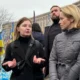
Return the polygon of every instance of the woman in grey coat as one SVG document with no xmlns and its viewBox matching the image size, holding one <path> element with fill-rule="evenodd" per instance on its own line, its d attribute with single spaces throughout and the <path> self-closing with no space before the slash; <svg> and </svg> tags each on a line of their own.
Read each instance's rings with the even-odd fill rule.
<svg viewBox="0 0 80 80">
<path fill-rule="evenodd" d="M 74 5 L 69 5 L 67 6 L 66 6 L 61 9 L 60 16 L 60 21 L 59 21 L 61 28 L 63 31 L 62 33 L 58 34 L 55 38 L 52 49 L 49 60 L 49 68 L 50 80 L 80 80 L 79 78 L 80 72 L 80 12 L 79 8 Z"/>
</svg>

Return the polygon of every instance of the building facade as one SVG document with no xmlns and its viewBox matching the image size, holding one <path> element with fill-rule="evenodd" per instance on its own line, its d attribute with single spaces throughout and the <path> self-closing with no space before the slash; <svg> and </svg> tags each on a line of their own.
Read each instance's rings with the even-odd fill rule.
<svg viewBox="0 0 80 80">
<path fill-rule="evenodd" d="M 42 14 L 35 17 L 35 21 L 37 24 L 38 22 L 42 30 L 42 32 L 44 32 L 44 28 L 47 26 L 49 26 L 52 22 L 50 16 L 50 12 L 49 12 Z M 32 22 L 34 22 L 33 19 L 34 21 L 33 17 L 31 18 L 30 18 Z"/>
<path fill-rule="evenodd" d="M 50 12 L 49 12 L 36 16 L 35 17 L 35 21 L 37 24 L 38 22 L 40 26 L 43 32 L 44 32 L 44 28 L 47 26 L 51 25 L 52 22 L 50 16 Z M 73 4 L 78 6 L 80 9 L 80 1 L 78 1 L 74 3 Z M 9 25 L 11 26 L 12 22 L 10 23 L 8 23 L 2 26 Z M 33 19 L 34 20 L 32 16 L 30 19 L 33 23 Z M 16 22 L 14 22 L 14 25 L 16 25 Z M 5 28 L 6 30 L 6 27 L 2 27 Z"/>
</svg>

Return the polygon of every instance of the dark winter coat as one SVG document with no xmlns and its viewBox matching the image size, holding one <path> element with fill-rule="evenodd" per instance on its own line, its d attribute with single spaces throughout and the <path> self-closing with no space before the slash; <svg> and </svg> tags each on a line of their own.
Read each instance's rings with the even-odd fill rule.
<svg viewBox="0 0 80 80">
<path fill-rule="evenodd" d="M 45 38 L 45 44 L 46 54 L 48 57 L 49 60 L 49 57 L 52 47 L 54 39 L 57 34 L 61 33 L 61 29 L 59 24 L 53 24 L 50 26 L 45 27 L 45 34 L 44 32 Z"/>
<path fill-rule="evenodd" d="M 40 44 L 39 48 L 36 47 L 36 43 L 34 43 L 31 49 L 32 54 L 29 56 L 28 60 L 31 65 L 31 66 L 27 64 L 27 61 L 23 69 L 19 70 L 18 68 L 19 66 L 18 65 L 14 68 L 10 68 L 7 66 L 3 66 L 3 68 L 7 71 L 13 70 L 12 71 L 12 72 L 10 80 L 36 80 L 38 79 L 35 79 L 35 75 L 39 76 L 42 80 L 43 80 L 43 76 L 41 75 L 43 75 L 41 69 L 44 67 L 45 63 L 38 64 L 34 64 L 33 61 L 33 56 L 36 55 L 38 56 L 36 57 L 40 57 L 45 58 L 44 52 L 41 44 L 39 43 Z M 11 49 L 12 51 L 11 45 L 12 43 L 7 46 L 6 51 L 6 55 L 4 60 L 3 63 L 7 61 L 12 60 L 14 57 L 16 59 L 17 63 L 17 64 L 21 61 L 25 59 L 25 52 L 23 48 L 24 47 L 20 45 L 20 43 L 19 39 L 14 41 L 13 52 L 13 56 L 11 53 Z"/>
<path fill-rule="evenodd" d="M 52 47 L 55 36 L 61 32 L 61 29 L 59 24 L 53 24 L 50 26 L 45 27 L 45 34 L 44 32 L 45 38 L 45 51 L 47 59 L 46 73 L 46 75 L 49 74 L 49 58 Z"/>
<path fill-rule="evenodd" d="M 73 29 L 65 32 L 61 32 L 63 33 L 57 35 L 55 38 L 52 49 L 50 56 L 49 62 L 50 62 L 49 64 L 50 80 L 59 80 L 57 79 L 62 80 L 80 80 L 79 78 L 80 72 L 80 30 L 78 29 Z"/>
<path fill-rule="evenodd" d="M 44 45 L 44 35 L 40 32 L 33 31 L 32 34 L 35 40 L 38 40 L 41 44 L 42 42 L 43 47 Z"/>
</svg>

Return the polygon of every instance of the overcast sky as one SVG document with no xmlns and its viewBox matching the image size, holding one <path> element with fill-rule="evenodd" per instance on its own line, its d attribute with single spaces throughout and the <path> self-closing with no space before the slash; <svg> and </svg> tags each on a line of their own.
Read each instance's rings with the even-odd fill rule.
<svg viewBox="0 0 80 80">
<path fill-rule="evenodd" d="M 35 9 L 35 14 L 38 15 L 48 12 L 49 12 L 49 8 L 50 9 L 52 5 L 59 5 L 60 7 L 64 6 L 68 4 L 71 4 L 78 1 L 79 0 L 0 0 L 0 7 L 6 9 L 7 9 L 8 12 L 12 14 L 13 14 L 14 21 L 15 20 L 21 19 L 20 18 L 25 16 L 29 18 L 32 17 L 33 17 L 33 12 Z"/>
</svg>

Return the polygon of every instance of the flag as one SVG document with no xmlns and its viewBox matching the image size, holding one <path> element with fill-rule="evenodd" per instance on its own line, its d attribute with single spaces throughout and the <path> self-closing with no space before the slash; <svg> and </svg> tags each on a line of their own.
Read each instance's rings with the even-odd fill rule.
<svg viewBox="0 0 80 80">
<path fill-rule="evenodd" d="M 2 38 L 2 32 L 0 32 L 0 47 L 4 47 L 3 41 Z"/>
<path fill-rule="evenodd" d="M 2 38 L 3 36 L 2 37 L 2 32 L 0 32 L 0 56 L 5 53 L 3 40 Z"/>
</svg>

